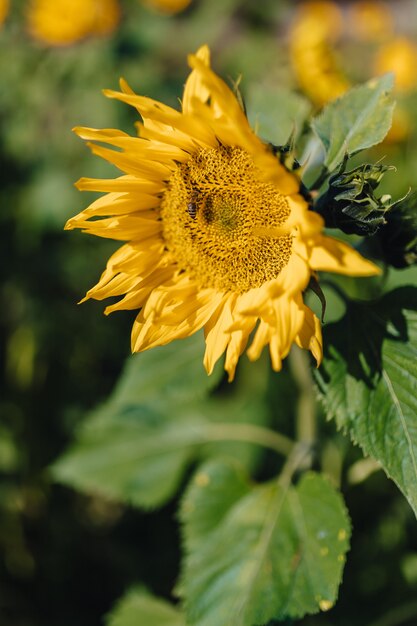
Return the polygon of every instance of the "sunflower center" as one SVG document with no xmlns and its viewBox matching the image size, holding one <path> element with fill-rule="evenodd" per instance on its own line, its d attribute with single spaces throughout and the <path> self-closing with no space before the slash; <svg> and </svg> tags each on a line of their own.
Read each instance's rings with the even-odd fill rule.
<svg viewBox="0 0 417 626">
<path fill-rule="evenodd" d="M 179 165 L 171 177 L 161 203 L 161 214 L 165 244 L 180 268 L 192 276 L 202 288 L 211 287 L 224 291 L 244 292 L 278 276 L 291 256 L 292 238 L 282 227 L 290 212 L 287 200 L 273 185 L 260 180 L 258 171 L 249 154 L 240 148 L 221 147 L 213 149 L 202 149 L 192 156 L 186 163 Z"/>
</svg>

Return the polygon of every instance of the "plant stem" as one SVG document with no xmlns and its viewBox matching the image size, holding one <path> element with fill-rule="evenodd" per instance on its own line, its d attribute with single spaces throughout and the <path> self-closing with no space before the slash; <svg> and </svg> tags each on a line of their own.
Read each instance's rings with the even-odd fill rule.
<svg viewBox="0 0 417 626">
<path fill-rule="evenodd" d="M 290 454 L 294 447 L 294 442 L 284 435 L 263 427 L 251 424 L 243 424 L 217 423 L 208 426 L 207 437 L 212 441 L 242 441 L 251 443 L 271 449 L 278 453 L 286 456 Z"/>
<path fill-rule="evenodd" d="M 303 467 L 305 469 L 311 466 L 312 460 L 312 448 L 316 440 L 317 431 L 316 418 L 316 404 L 314 394 L 313 382 L 310 370 L 309 359 L 307 353 L 294 345 L 289 356 L 290 367 L 295 381 L 299 389 L 299 397 L 296 416 L 296 429 L 297 441 L 304 444 L 310 448 L 310 454 L 306 456 Z"/>
<path fill-rule="evenodd" d="M 293 476 L 296 471 L 302 467 L 303 469 L 311 454 L 311 448 L 308 443 L 300 441 L 294 444 L 292 452 L 288 457 L 278 478 L 278 482 L 281 486 L 287 488 L 290 484 Z"/>
</svg>

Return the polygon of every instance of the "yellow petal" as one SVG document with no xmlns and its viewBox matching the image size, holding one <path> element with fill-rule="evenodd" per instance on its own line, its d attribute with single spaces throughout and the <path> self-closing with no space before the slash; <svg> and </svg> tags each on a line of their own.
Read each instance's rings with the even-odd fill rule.
<svg viewBox="0 0 417 626">
<path fill-rule="evenodd" d="M 372 276 L 380 274 L 381 270 L 373 263 L 366 259 L 349 245 L 332 237 L 320 236 L 311 249 L 309 261 L 312 269 L 337 273 L 352 276 Z"/>
<path fill-rule="evenodd" d="M 82 191 L 113 192 L 123 193 L 134 192 L 159 193 L 164 190 L 164 184 L 161 182 L 148 181 L 148 180 L 139 178 L 135 176 L 126 175 L 115 179 L 102 179 L 82 178 L 78 180 L 75 186 Z"/>
<path fill-rule="evenodd" d="M 311 351 L 317 363 L 317 367 L 321 364 L 323 353 L 323 347 L 321 325 L 319 320 L 309 307 L 304 306 L 304 313 L 305 315 L 303 324 L 299 333 L 295 339 L 298 346 Z"/>
<path fill-rule="evenodd" d="M 208 321 L 204 328 L 205 332 L 206 348 L 204 358 L 204 365 L 208 374 L 212 373 L 215 364 L 224 352 L 230 340 L 231 334 L 227 329 L 233 321 L 233 309 L 236 299 L 236 295 L 232 295 L 228 294 L 223 297 L 216 311 Z"/>
<path fill-rule="evenodd" d="M 185 84 L 182 105 L 182 109 L 185 114 L 192 114 L 194 111 L 193 103 L 194 99 L 197 99 L 205 104 L 209 100 L 210 94 L 209 90 L 203 82 L 199 73 L 194 69 L 190 74 Z M 200 47 L 195 56 L 202 61 L 203 65 L 210 66 L 210 51 L 207 45 L 204 45 Z"/>
<path fill-rule="evenodd" d="M 225 365 L 225 369 L 228 373 L 228 381 L 232 382 L 234 378 L 237 364 L 240 356 L 244 351 L 248 341 L 249 335 L 253 328 L 249 322 L 247 326 L 239 330 L 232 332 L 230 338 L 226 353 Z"/>
<path fill-rule="evenodd" d="M 214 313 L 219 303 L 220 293 L 217 297 L 208 300 L 189 316 L 177 325 L 165 325 L 159 322 L 156 324 L 152 318 L 146 320 L 141 312 L 134 324 L 132 331 L 132 351 L 138 351 L 145 350 L 158 345 L 164 345 L 172 340 L 189 336 L 201 329 Z"/>
</svg>

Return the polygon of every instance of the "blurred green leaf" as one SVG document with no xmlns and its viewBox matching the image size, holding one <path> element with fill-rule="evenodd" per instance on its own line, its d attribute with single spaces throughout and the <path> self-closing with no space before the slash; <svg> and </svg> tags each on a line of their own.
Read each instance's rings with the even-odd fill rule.
<svg viewBox="0 0 417 626">
<path fill-rule="evenodd" d="M 185 626 L 185 620 L 179 611 L 166 601 L 155 597 L 141 589 L 132 589 L 118 602 L 106 619 L 106 626 Z"/>
<path fill-rule="evenodd" d="M 248 115 L 251 125 L 264 140 L 278 146 L 286 143 L 294 130 L 298 135 L 311 110 L 311 104 L 302 96 L 282 87 L 277 88 L 265 87 L 258 84 L 251 87 L 246 103 L 248 111 Z"/>
<path fill-rule="evenodd" d="M 203 336 L 199 335 L 133 357 L 128 364 L 110 400 L 85 420 L 73 446 L 53 464 L 52 471 L 57 480 L 83 490 L 92 491 L 145 508 L 159 506 L 171 497 L 177 490 L 187 464 L 201 454 L 236 456 L 250 465 L 254 451 L 248 452 L 251 433 L 243 438 L 245 443 L 234 443 L 234 432 L 238 442 L 242 427 L 251 422 L 258 423 L 265 421 L 265 409 L 260 396 L 250 389 L 250 397 L 238 391 L 224 399 L 210 398 L 206 395 L 222 373 L 220 367 L 212 377 L 208 377 L 202 365 Z M 211 444 L 205 452 L 201 448 L 207 444 Z M 222 427 L 218 420 L 228 423 Z"/>
<path fill-rule="evenodd" d="M 212 375 L 208 376 L 203 366 L 204 338 L 200 331 L 190 337 L 135 355 L 129 358 L 119 381 L 108 402 L 97 411 L 99 415 L 113 415 L 120 412 L 125 412 L 128 407 L 152 403 L 152 409 L 162 408 L 169 408 L 170 412 L 175 411 L 183 401 L 192 399 L 196 401 L 204 396 L 217 385 L 223 373 L 222 364 L 219 362 Z"/>
<path fill-rule="evenodd" d="M 347 430 L 353 441 L 361 446 L 364 452 L 379 461 L 386 472 L 397 484 L 409 501 L 415 513 L 417 512 L 417 289 L 410 287 L 402 287 L 386 295 L 382 299 L 371 304 L 356 302 L 349 303 L 345 316 L 338 322 L 327 327 L 325 334 L 325 354 L 322 367 L 316 374 L 322 395 L 322 400 L 329 418 L 334 418 L 340 428 Z"/>
<path fill-rule="evenodd" d="M 344 95 L 327 105 L 321 114 L 312 121 L 312 127 L 322 142 L 326 152 L 324 164 L 331 173 L 341 163 L 346 155 L 351 156 L 382 141 L 391 126 L 394 103 L 390 94 L 394 83 L 394 78 L 392 74 L 386 74 L 380 78 L 371 80 L 363 85 L 353 88 Z"/>
<path fill-rule="evenodd" d="M 255 487 L 251 486 L 239 467 L 226 462 L 212 461 L 199 469 L 185 497 L 181 513 L 185 543 L 188 553 L 185 559 L 180 593 L 184 596 L 189 625 L 214 626 L 221 624 L 238 624 L 242 626 L 252 626 L 288 616 L 297 617 L 331 608 L 336 598 L 350 535 L 350 525 L 342 499 L 326 479 L 314 473 L 305 474 L 296 487 L 282 485 L 277 481 Z"/>
</svg>

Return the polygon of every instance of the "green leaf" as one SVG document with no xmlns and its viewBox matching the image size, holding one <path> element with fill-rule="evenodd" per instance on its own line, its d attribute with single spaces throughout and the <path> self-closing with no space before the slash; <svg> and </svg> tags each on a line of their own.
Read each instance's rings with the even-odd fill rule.
<svg viewBox="0 0 417 626">
<path fill-rule="evenodd" d="M 86 419 L 82 425 L 73 444 L 55 463 L 51 469 L 56 480 L 88 492 L 94 492 L 144 508 L 152 508 L 164 504 L 178 489 L 187 466 L 201 454 L 224 454 L 239 457 L 250 467 L 254 461 L 256 453 L 249 437 L 245 437 L 245 443 L 235 443 L 230 428 L 241 429 L 241 425 L 265 421 L 265 410 L 260 393 L 248 387 L 249 398 L 238 390 L 223 399 L 207 397 L 207 392 L 216 380 L 208 378 L 201 363 L 201 347 L 192 336 L 187 340 L 134 357 L 129 363 L 110 400 Z M 219 419 L 227 423 L 226 443 L 222 442 L 222 429 Z"/>
<path fill-rule="evenodd" d="M 342 320 L 325 328 L 325 354 L 323 364 L 317 374 L 323 402 L 329 418 L 334 418 L 339 426 L 348 432 L 354 442 L 359 444 L 365 453 L 378 461 L 403 492 L 417 515 L 417 288 L 403 287 L 391 292 L 375 303 L 350 303 Z"/>
<path fill-rule="evenodd" d="M 111 612 L 106 618 L 106 626 L 185 626 L 185 620 L 180 612 L 166 601 L 155 597 L 141 589 L 132 589 L 119 601 Z"/>
<path fill-rule="evenodd" d="M 151 403 L 153 409 L 160 407 L 174 407 L 181 404 L 184 399 L 204 397 L 211 389 L 217 385 L 223 373 L 221 363 L 209 377 L 203 366 L 204 340 L 202 333 L 197 333 L 192 336 L 130 357 L 118 383 L 109 400 L 104 406 L 99 409 L 100 414 L 115 414 L 120 410 L 125 411 L 127 407 Z"/>
<path fill-rule="evenodd" d="M 280 87 L 278 88 L 256 84 L 250 89 L 247 99 L 247 105 L 250 123 L 260 137 L 277 146 L 285 144 L 294 130 L 299 133 L 311 110 L 311 105 L 306 99 L 290 90 Z"/>
<path fill-rule="evenodd" d="M 103 421 L 99 418 L 87 420 L 76 441 L 70 448 L 52 467 L 52 472 L 56 480 L 87 492 L 96 492 L 110 498 L 127 502 L 140 507 L 149 508 L 160 506 L 170 498 L 178 489 L 184 470 L 195 454 L 194 447 L 205 439 L 204 430 L 196 421 L 184 420 L 180 423 L 174 419 L 171 423 L 145 406 L 132 407 L 131 413 L 115 415 Z"/>
<path fill-rule="evenodd" d="M 394 78 L 392 74 L 386 74 L 380 78 L 371 80 L 363 85 L 354 88 L 328 105 L 319 116 L 312 121 L 312 127 L 322 142 L 326 152 L 324 164 L 331 173 L 341 163 L 346 155 L 350 156 L 381 142 L 384 138 L 391 126 L 394 103 L 390 94 L 394 83 Z"/>
<path fill-rule="evenodd" d="M 180 515 L 186 526 L 185 538 L 187 550 L 190 551 L 200 543 L 212 531 L 216 529 L 229 510 L 236 502 L 249 493 L 251 489 L 246 474 L 241 465 L 237 463 L 213 461 L 201 466 L 195 475 L 191 484 L 182 501 Z"/>
<path fill-rule="evenodd" d="M 305 474 L 296 487 L 280 485 L 277 481 L 260 486 L 253 487 L 237 465 L 219 461 L 212 461 L 199 469 L 183 503 L 181 515 L 187 556 L 185 560 L 180 591 L 184 596 L 188 624 L 202 626 L 253 626 L 266 623 L 272 619 L 294 618 L 330 608 L 335 601 L 348 546 L 350 525 L 342 499 L 326 479 L 314 473 Z"/>
</svg>

